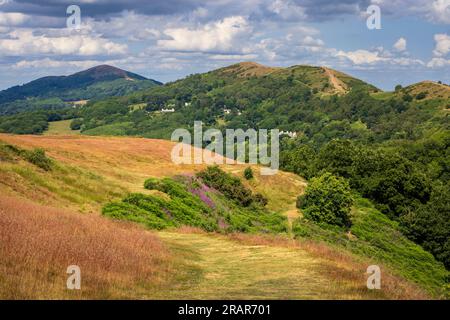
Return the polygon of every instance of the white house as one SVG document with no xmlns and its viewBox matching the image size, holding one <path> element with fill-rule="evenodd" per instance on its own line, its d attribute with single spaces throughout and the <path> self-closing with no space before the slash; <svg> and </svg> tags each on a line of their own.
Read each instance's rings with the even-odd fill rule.
<svg viewBox="0 0 450 320">
<path fill-rule="evenodd" d="M 279 133 L 280 137 L 282 135 L 286 135 L 290 137 L 290 138 L 294 138 L 297 137 L 297 132 L 289 131 L 280 131 Z"/>
</svg>

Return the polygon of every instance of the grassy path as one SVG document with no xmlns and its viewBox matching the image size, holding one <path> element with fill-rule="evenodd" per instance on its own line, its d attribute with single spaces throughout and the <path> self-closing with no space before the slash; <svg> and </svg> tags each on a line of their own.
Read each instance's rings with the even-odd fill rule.
<svg viewBox="0 0 450 320">
<path fill-rule="evenodd" d="M 335 289 L 326 276 L 321 274 L 321 265 L 319 261 L 304 251 L 295 249 L 269 246 L 253 246 L 235 242 L 220 236 L 197 234 L 191 234 L 160 232 L 159 236 L 173 250 L 188 260 L 189 267 L 182 268 L 180 279 L 179 285 L 167 292 L 161 292 L 161 298 L 176 299 L 188 298 L 195 299 L 317 299 L 331 298 Z M 340 298 L 346 296 L 341 291 Z"/>
<path fill-rule="evenodd" d="M 76 135 L 80 134 L 80 130 L 71 130 L 70 125 L 72 121 L 73 120 L 63 120 L 59 121 L 49 122 L 49 126 L 48 130 L 43 133 L 43 134 L 47 136 L 52 135 Z"/>
</svg>

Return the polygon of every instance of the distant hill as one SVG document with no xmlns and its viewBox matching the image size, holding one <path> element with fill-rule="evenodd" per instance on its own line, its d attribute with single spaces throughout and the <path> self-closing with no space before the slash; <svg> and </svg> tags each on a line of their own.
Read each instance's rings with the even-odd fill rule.
<svg viewBox="0 0 450 320">
<path fill-rule="evenodd" d="M 66 106 L 68 101 L 72 101 L 102 98 L 112 96 L 123 96 L 137 90 L 147 89 L 157 85 L 161 85 L 161 83 L 127 71 L 114 67 L 106 65 L 102 65 L 67 76 L 50 76 L 41 78 L 20 86 L 15 86 L 6 90 L 0 91 L 0 114 L 10 114 L 33 109 L 45 109 L 62 107 Z"/>
<path fill-rule="evenodd" d="M 450 86 L 448 85 L 431 81 L 423 81 L 406 87 L 401 91 L 407 94 L 411 95 L 416 98 L 418 95 L 422 94 L 423 98 L 421 99 L 450 99 Z"/>
<path fill-rule="evenodd" d="M 97 103 L 95 108 L 85 108 L 80 116 L 83 120 L 82 131 L 87 134 L 130 135 L 141 135 L 154 138 L 168 138 L 175 128 L 191 126 L 194 120 L 201 120 L 208 126 L 235 128 L 274 128 L 298 132 L 306 130 L 305 123 L 316 122 L 316 118 L 320 115 L 312 110 L 325 102 L 335 104 L 334 99 L 346 97 L 350 92 L 361 91 L 370 94 L 381 91 L 374 86 L 344 73 L 326 67 L 299 65 L 286 68 L 265 66 L 254 62 L 242 62 L 200 74 L 195 74 L 182 79 L 130 95 L 122 99 L 116 99 L 114 114 L 119 113 L 123 116 L 116 116 L 113 121 L 103 121 L 112 112 L 111 101 L 107 104 Z M 160 115 L 162 109 L 175 110 L 172 114 Z M 127 114 L 127 107 L 140 105 L 139 110 L 133 109 Z M 336 113 L 344 114 L 340 107 L 332 107 Z M 330 117 L 324 113 L 323 118 Z"/>
<path fill-rule="evenodd" d="M 270 78 L 276 78 L 292 80 L 307 86 L 316 93 L 333 94 L 339 93 L 340 94 L 346 93 L 356 87 L 365 87 L 368 91 L 375 92 L 381 91 L 379 89 L 360 80 L 338 71 L 326 67 L 303 65 L 298 65 L 286 68 L 265 66 L 254 62 L 242 62 L 227 67 L 212 71 L 209 74 L 221 77 L 229 77 L 244 81 L 253 78 L 259 78 L 263 77 Z"/>
</svg>

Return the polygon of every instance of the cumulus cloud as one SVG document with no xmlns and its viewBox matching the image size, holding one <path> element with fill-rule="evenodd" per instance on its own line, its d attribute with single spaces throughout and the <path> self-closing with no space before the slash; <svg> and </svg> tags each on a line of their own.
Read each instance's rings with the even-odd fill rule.
<svg viewBox="0 0 450 320">
<path fill-rule="evenodd" d="M 21 56 L 25 54 L 46 54 L 69 55 L 79 55 L 83 56 L 98 55 L 116 55 L 125 54 L 127 50 L 127 45 L 120 44 L 98 37 L 76 34 L 55 37 L 42 34 L 37 35 L 31 30 L 18 29 L 9 33 L 9 38 L 0 39 L 0 46 L 2 49 L 0 55 Z"/>
<path fill-rule="evenodd" d="M 450 0 L 436 0 L 432 2 L 429 14 L 430 17 L 438 22 L 448 24 L 450 24 Z"/>
<path fill-rule="evenodd" d="M 434 68 L 440 68 L 450 66 L 450 61 L 449 59 L 439 58 L 433 58 L 427 63 L 427 67 Z"/>
<path fill-rule="evenodd" d="M 85 69 L 98 65 L 100 61 L 94 60 L 68 61 L 60 60 L 56 60 L 48 58 L 33 60 L 23 60 L 19 61 L 11 66 L 15 69 L 40 68 L 62 68 L 73 67 Z"/>
<path fill-rule="evenodd" d="M 447 55 L 450 51 L 450 37 L 446 34 L 437 34 L 433 37 L 436 43 L 435 48 L 433 52 L 434 55 L 439 57 Z"/>
<path fill-rule="evenodd" d="M 362 49 L 358 50 L 345 52 L 341 50 L 336 52 L 335 56 L 342 59 L 346 59 L 350 61 L 355 65 L 360 67 L 377 65 L 382 67 L 391 66 L 403 67 L 420 66 L 424 66 L 425 64 L 422 60 L 418 59 L 411 58 L 405 57 L 400 57 L 395 55 L 381 47 L 380 47 L 370 51 Z"/>
<path fill-rule="evenodd" d="M 0 12 L 0 26 L 18 26 L 23 24 L 30 19 L 30 16 L 24 14 L 19 12 L 12 12 L 8 13 Z"/>
<path fill-rule="evenodd" d="M 336 55 L 338 57 L 340 57 L 348 59 L 353 63 L 357 65 L 366 64 L 373 64 L 382 61 L 386 60 L 386 58 L 381 57 L 379 53 L 380 52 L 373 52 L 361 49 L 360 50 L 350 51 L 347 52 L 343 51 L 338 51 Z"/>
<path fill-rule="evenodd" d="M 170 39 L 157 40 L 157 46 L 164 50 L 183 51 L 218 52 L 238 52 L 243 50 L 234 45 L 239 38 L 249 34 L 250 30 L 250 26 L 246 18 L 241 16 L 232 16 L 216 22 L 206 24 L 197 28 L 193 29 L 187 27 L 183 28 L 169 28 L 163 31 Z"/>
<path fill-rule="evenodd" d="M 268 9 L 275 14 L 281 18 L 285 20 L 297 20 L 297 21 L 306 19 L 307 17 L 304 7 L 297 5 L 295 2 L 287 0 L 276 0 L 271 4 L 269 5 Z"/>
<path fill-rule="evenodd" d="M 393 46 L 394 49 L 399 52 L 405 51 L 407 47 L 407 42 L 405 38 L 402 37 L 398 39 Z"/>
</svg>

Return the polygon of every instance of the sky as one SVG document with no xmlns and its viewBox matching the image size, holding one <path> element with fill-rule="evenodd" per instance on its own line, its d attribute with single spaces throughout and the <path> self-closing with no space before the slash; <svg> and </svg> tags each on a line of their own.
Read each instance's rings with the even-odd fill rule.
<svg viewBox="0 0 450 320">
<path fill-rule="evenodd" d="M 109 64 L 163 82 L 173 81 L 195 73 L 204 72 L 243 61 L 254 61 L 265 65 L 283 67 L 304 64 L 330 67 L 357 77 L 385 90 L 392 90 L 396 84 L 406 85 L 424 80 L 440 81 L 450 84 L 450 0 L 189 0 L 68 0 L 0 0 L 0 90 L 48 75 L 67 75 L 101 64 Z M 80 8 L 80 20 L 74 11 L 67 8 L 74 4 Z"/>
</svg>

